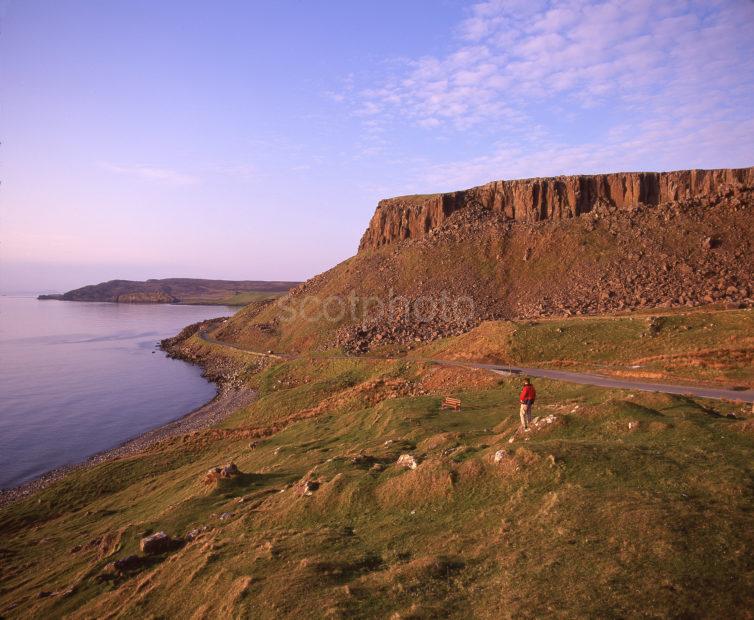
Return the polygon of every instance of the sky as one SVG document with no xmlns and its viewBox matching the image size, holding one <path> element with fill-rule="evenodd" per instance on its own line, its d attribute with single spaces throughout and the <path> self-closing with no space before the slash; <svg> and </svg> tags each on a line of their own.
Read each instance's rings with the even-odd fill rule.
<svg viewBox="0 0 754 620">
<path fill-rule="evenodd" d="M 50 292 L 115 278 L 196 277 L 300 281 L 351 257 L 379 199 L 395 195 L 456 190 L 497 179 L 628 170 L 740 167 L 754 165 L 754 2 L 750 0 L 595 0 L 462 2 L 458 0 L 250 0 L 246 1 L 138 0 L 0 0 L 0 292 Z"/>
</svg>

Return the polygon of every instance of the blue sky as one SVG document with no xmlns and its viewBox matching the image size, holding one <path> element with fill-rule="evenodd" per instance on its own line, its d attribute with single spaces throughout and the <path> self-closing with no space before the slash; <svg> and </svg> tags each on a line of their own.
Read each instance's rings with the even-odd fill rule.
<svg viewBox="0 0 754 620">
<path fill-rule="evenodd" d="M 495 179 L 611 171 L 754 165 L 754 3 L 749 0 L 707 1 L 493 1 L 477 3 L 452 0 L 335 2 L 47 1 L 0 1 L 0 175 L 0 290 L 63 290 L 102 279 L 183 276 L 261 279 L 304 279 L 352 255 L 378 199 L 392 195 L 459 189 Z"/>
</svg>

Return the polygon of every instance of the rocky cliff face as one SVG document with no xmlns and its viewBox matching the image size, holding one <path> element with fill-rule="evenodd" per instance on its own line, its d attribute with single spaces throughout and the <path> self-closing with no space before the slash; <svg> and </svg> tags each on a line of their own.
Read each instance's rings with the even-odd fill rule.
<svg viewBox="0 0 754 620">
<path fill-rule="evenodd" d="M 725 195 L 734 195 L 743 190 L 754 187 L 754 167 L 738 169 L 690 170 L 669 172 L 619 173 L 596 175 L 565 176 L 493 182 L 466 190 L 440 194 L 397 197 L 380 201 L 367 229 L 360 242 L 359 251 L 374 249 L 400 240 L 421 238 L 434 229 L 439 228 L 452 213 L 472 206 L 494 213 L 512 221 L 531 222 L 571 218 L 591 211 L 600 204 L 628 211 L 640 204 L 649 205 L 698 198 L 713 198 Z"/>
</svg>

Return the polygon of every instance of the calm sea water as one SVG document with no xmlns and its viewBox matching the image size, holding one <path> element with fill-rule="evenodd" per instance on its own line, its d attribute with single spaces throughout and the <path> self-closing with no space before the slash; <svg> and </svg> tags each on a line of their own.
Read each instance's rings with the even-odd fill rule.
<svg viewBox="0 0 754 620">
<path fill-rule="evenodd" d="M 177 418 L 213 398 L 215 387 L 201 377 L 199 368 L 167 357 L 154 347 L 158 340 L 176 334 L 183 326 L 205 319 L 232 314 L 234 309 L 221 306 L 132 305 L 89 302 L 40 301 L 29 297 L 0 296 L 0 488 L 7 488 L 34 478 L 55 467 L 77 462 L 94 453 L 113 447 L 142 432 Z"/>
</svg>

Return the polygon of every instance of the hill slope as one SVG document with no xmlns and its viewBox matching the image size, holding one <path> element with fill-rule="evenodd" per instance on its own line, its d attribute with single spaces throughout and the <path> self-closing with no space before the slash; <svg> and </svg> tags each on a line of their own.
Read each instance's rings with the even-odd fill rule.
<svg viewBox="0 0 754 620">
<path fill-rule="evenodd" d="M 258 357 L 192 337 L 175 345 L 258 391 L 259 400 L 233 414 L 221 426 L 166 440 L 143 452 L 75 472 L 40 493 L 1 509 L 0 613 L 5 617 L 131 618 L 136 617 L 498 618 L 507 617 L 746 617 L 754 602 L 754 574 L 751 570 L 754 440 L 752 421 L 740 405 L 703 402 L 680 396 L 607 390 L 537 380 L 536 426 L 530 433 L 518 433 L 517 381 L 478 371 L 429 365 L 417 360 L 297 358 L 260 370 Z M 140 551 L 140 539 L 154 532 L 166 532 L 176 543 L 154 551 Z M 240 471 L 215 479 L 207 470 L 232 460 Z M 462 411 L 441 411 L 442 395 L 459 396 Z M 523 357 L 536 356 L 536 341 L 526 338 L 517 343 Z M 728 328 L 710 333 L 713 345 L 727 342 Z M 634 335 L 618 329 L 615 336 L 630 345 Z M 416 460 L 408 468 L 397 461 L 405 453 Z M 446 342 L 450 350 L 464 349 L 463 342 Z M 586 327 L 574 319 L 568 330 Z"/>
<path fill-rule="evenodd" d="M 239 313 L 215 334 L 219 339 L 283 351 L 338 346 L 357 353 L 390 342 L 406 345 L 464 332 L 485 320 L 595 314 L 653 308 L 691 307 L 707 304 L 751 305 L 751 282 L 754 269 L 754 168 L 731 171 L 692 171 L 651 175 L 631 174 L 500 182 L 452 194 L 398 198 L 381 202 L 355 256 L 296 288 L 272 305 L 250 307 Z M 527 210 L 524 195 L 532 198 L 536 210 Z"/>
<path fill-rule="evenodd" d="M 232 305 L 242 305 L 260 297 L 269 297 L 282 294 L 299 283 L 294 282 L 236 281 L 183 278 L 171 278 L 167 279 L 150 279 L 145 281 L 113 280 L 72 290 L 60 295 L 40 295 L 38 299 L 55 299 L 67 301 L 92 301 L 126 303 L 228 303 Z"/>
</svg>

